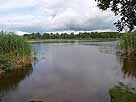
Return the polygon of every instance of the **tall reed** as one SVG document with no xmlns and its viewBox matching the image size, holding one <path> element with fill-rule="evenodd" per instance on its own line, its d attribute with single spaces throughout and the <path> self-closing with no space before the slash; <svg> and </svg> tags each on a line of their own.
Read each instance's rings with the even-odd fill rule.
<svg viewBox="0 0 136 102">
<path fill-rule="evenodd" d="M 10 63 L 9 62 L 13 65 L 14 62 L 14 66 L 23 64 L 28 62 L 29 63 L 31 59 L 31 46 L 23 39 L 25 38 L 12 34 L 0 34 L 0 67 L 4 67 L 2 68 L 7 69 L 3 66 L 8 64 Z M 3 63 L 1 62 L 6 62 L 4 63 Z M 9 63 L 5 63 L 7 62 L 8 62 Z"/>
<path fill-rule="evenodd" d="M 133 33 L 125 33 L 122 37 L 120 42 L 120 46 L 125 54 L 129 57 L 136 57 L 136 32 L 131 32 Z"/>
<path fill-rule="evenodd" d="M 32 54 L 29 52 L 31 52 L 31 48 L 29 44 L 22 38 L 24 37 L 20 37 L 16 35 L 6 35 L 2 34 L 1 36 L 0 34 L 0 54 L 12 54 L 16 56 L 21 56 L 28 55 Z"/>
</svg>

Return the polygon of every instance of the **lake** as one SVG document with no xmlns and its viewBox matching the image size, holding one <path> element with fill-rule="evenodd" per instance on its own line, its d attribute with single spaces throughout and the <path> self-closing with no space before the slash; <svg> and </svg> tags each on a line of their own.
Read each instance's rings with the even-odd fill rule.
<svg viewBox="0 0 136 102">
<path fill-rule="evenodd" d="M 77 42 L 67 43 L 33 43 L 32 46 L 35 54 L 33 55 L 37 58 L 33 61 L 32 65 L 9 73 L 4 76 L 0 77 L 0 92 L 1 102 L 28 102 L 32 100 L 36 100 L 44 102 L 110 102 L 110 97 L 108 93 L 109 89 L 116 85 L 120 82 L 122 82 L 129 85 L 129 86 L 136 87 L 136 63 L 132 61 L 126 60 L 121 58 L 116 54 L 117 42 L 81 42 L 75 41 Z"/>
</svg>

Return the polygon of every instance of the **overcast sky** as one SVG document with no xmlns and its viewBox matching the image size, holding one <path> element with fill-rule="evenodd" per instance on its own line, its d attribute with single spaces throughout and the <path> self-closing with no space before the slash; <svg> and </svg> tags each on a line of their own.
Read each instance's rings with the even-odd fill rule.
<svg viewBox="0 0 136 102">
<path fill-rule="evenodd" d="M 94 31 L 101 30 L 105 31 L 109 30 L 114 31 L 115 29 L 113 22 L 116 21 L 114 15 L 109 11 L 102 11 L 97 8 L 96 3 L 94 0 L 0 0 L 0 29 L 4 29 L 8 31 L 15 31 L 32 32 L 61 31 Z"/>
</svg>

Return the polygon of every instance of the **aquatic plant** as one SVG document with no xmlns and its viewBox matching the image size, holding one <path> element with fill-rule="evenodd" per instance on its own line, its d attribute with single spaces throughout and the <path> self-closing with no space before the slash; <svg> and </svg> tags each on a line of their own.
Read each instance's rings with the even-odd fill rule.
<svg viewBox="0 0 136 102">
<path fill-rule="evenodd" d="M 110 89 L 109 93 L 111 97 L 111 102 L 136 102 L 136 90 L 133 88 L 129 89 L 131 88 L 127 88 L 129 87 L 125 85 L 121 83 L 121 84 L 114 87 L 115 88 Z"/>
<path fill-rule="evenodd" d="M 5 34 L 0 34 L 0 69 L 3 70 L 11 69 L 13 65 L 14 67 L 28 63 L 30 63 L 31 57 L 31 47 L 24 39 L 24 38 L 13 34 L 9 34 L 3 33 Z"/>
<path fill-rule="evenodd" d="M 20 37 L 16 35 L 8 35 L 10 34 L 6 35 L 2 34 L 0 36 L 0 54 L 4 54 L 2 55 L 7 54 L 13 55 L 11 54 L 18 56 L 30 55 L 31 54 L 30 51 L 31 53 L 31 48 L 29 44 L 25 41 L 23 37 Z"/>
<path fill-rule="evenodd" d="M 13 67 L 14 64 L 12 60 L 5 56 L 0 56 L 0 68 L 2 72 L 3 70 L 6 71 L 10 71 Z"/>
<path fill-rule="evenodd" d="M 133 32 L 129 33 L 124 33 L 122 37 L 121 36 L 120 46 L 122 50 L 123 54 L 125 54 L 129 57 L 135 57 L 136 55 L 136 32 Z"/>
</svg>

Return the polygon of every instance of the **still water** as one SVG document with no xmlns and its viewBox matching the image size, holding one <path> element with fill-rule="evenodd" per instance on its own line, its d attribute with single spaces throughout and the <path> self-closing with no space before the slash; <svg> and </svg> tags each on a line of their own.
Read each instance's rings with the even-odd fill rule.
<svg viewBox="0 0 136 102">
<path fill-rule="evenodd" d="M 123 82 L 131 86 L 136 86 L 136 62 L 121 59 L 120 57 L 116 55 L 116 46 L 117 48 L 116 42 L 76 42 L 74 43 L 36 43 L 32 44 L 35 54 L 36 58 L 33 62 L 32 66 L 24 68 L 20 70 L 15 71 L 8 74 L 3 77 L 0 77 L 0 92 L 1 102 L 28 102 L 32 100 L 36 100 L 44 102 L 110 102 L 110 97 L 108 93 L 108 90 L 119 82 Z"/>
</svg>

